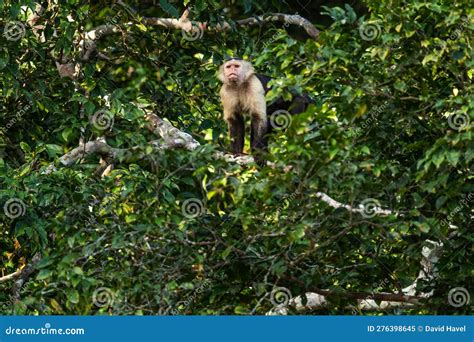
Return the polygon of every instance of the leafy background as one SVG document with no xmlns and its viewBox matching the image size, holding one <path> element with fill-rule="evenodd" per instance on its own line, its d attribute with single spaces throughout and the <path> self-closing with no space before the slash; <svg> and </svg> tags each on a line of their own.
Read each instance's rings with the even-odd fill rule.
<svg viewBox="0 0 474 342">
<path fill-rule="evenodd" d="M 383 313 L 460 314 L 470 311 L 470 304 L 455 308 L 447 303 L 449 290 L 459 287 L 472 290 L 473 194 L 473 97 L 472 10 L 469 1 L 299 1 L 290 3 L 278 1 L 126 1 L 132 12 L 122 5 L 99 0 L 91 4 L 73 0 L 59 5 L 52 1 L 41 17 L 43 42 L 26 23 L 34 1 L 0 1 L 0 27 L 18 21 L 27 27 L 21 39 L 14 41 L 0 35 L 0 205 L 14 198 L 24 205 L 21 215 L 0 215 L 0 276 L 10 274 L 27 264 L 39 252 L 43 259 L 21 289 L 21 298 L 12 298 L 12 282 L 0 282 L 1 314 L 264 314 L 274 306 L 268 297 L 274 287 L 285 287 L 295 296 L 315 288 L 332 289 L 331 307 L 314 311 L 319 314 L 354 314 L 347 306 L 356 302 L 344 296 L 345 292 L 395 292 L 412 283 L 419 270 L 422 247 L 430 240 L 444 242 L 436 284 L 419 283 L 420 291 L 434 290 L 434 296 L 421 307 L 387 310 Z M 316 101 L 306 112 L 293 118 L 290 127 L 271 138 L 271 160 L 281 167 L 260 169 L 215 160 L 212 151 L 228 149 L 227 130 L 221 118 L 216 69 L 227 54 L 251 59 L 257 70 L 275 78 L 275 87 L 268 99 L 289 95 L 290 89 L 309 93 Z M 297 13 L 313 22 L 322 31 L 317 42 L 298 29 L 277 24 L 251 28 L 236 27 L 230 32 L 205 32 L 201 39 L 189 40 L 181 31 L 143 25 L 141 17 L 179 17 L 187 4 L 192 5 L 191 19 L 212 25 L 272 12 Z M 148 157 L 145 161 L 117 163 L 109 175 L 101 178 L 96 171 L 98 156 L 45 175 L 46 167 L 80 143 L 101 136 L 113 147 L 141 146 Z M 154 138 L 145 128 L 146 122 L 134 103 L 144 104 L 203 145 L 195 151 L 177 149 L 155 152 L 145 146 Z M 110 59 L 95 57 L 84 63 L 79 79 L 60 78 L 53 58 L 65 55 L 78 57 L 78 36 L 105 23 L 120 25 L 120 33 L 102 37 L 97 48 Z M 330 207 L 315 196 L 320 190 L 338 201 L 356 206 L 368 199 L 401 214 L 369 217 Z M 111 130 L 98 130 L 89 119 L 106 106 L 114 119 Z M 186 213 L 183 206 L 190 198 L 197 205 L 195 215 Z"/>
</svg>

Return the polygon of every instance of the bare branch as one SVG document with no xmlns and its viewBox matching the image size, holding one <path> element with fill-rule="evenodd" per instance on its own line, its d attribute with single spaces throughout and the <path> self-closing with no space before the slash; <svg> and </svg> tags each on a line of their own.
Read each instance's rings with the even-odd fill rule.
<svg viewBox="0 0 474 342">
<path fill-rule="evenodd" d="M 266 15 L 239 20 L 237 22 L 237 26 L 260 26 L 272 22 L 281 22 L 285 25 L 294 25 L 299 26 L 305 30 L 309 36 L 315 40 L 319 39 L 319 32 L 311 22 L 303 17 L 297 14 L 292 15 L 288 14 L 278 13 L 271 13 Z M 224 29 L 230 29 L 230 25 L 224 25 Z"/>
<path fill-rule="evenodd" d="M 191 135 L 176 128 L 166 121 L 160 118 L 155 114 L 144 108 L 140 108 L 146 113 L 145 118 L 150 123 L 147 128 L 155 134 L 163 139 L 167 148 L 185 148 L 189 150 L 193 150 L 201 146 L 199 142 L 194 139 Z M 253 157 L 249 155 L 240 155 L 238 156 L 217 151 L 213 156 L 217 159 L 225 160 L 225 161 L 242 165 L 253 163 L 254 161 Z"/>
<path fill-rule="evenodd" d="M 330 206 L 334 208 L 343 208 L 349 211 L 356 213 L 366 213 L 368 209 L 361 204 L 356 208 L 348 204 L 344 204 L 337 201 L 332 198 L 326 194 L 321 192 L 318 192 L 314 195 L 319 198 Z M 376 215 L 386 216 L 392 214 L 399 215 L 399 213 L 386 209 L 381 208 L 376 206 L 370 207 L 370 213 Z"/>
<path fill-rule="evenodd" d="M 437 276 L 436 264 L 439 260 L 442 250 L 443 243 L 427 240 L 428 246 L 424 246 L 422 249 L 421 269 L 418 276 L 411 285 L 402 289 L 402 293 L 377 293 L 355 292 L 347 292 L 333 291 L 326 289 L 311 288 L 305 294 L 294 297 L 269 311 L 266 315 L 287 315 L 290 307 L 294 308 L 298 311 L 307 311 L 328 307 L 327 296 L 337 296 L 352 299 L 357 299 L 358 304 L 355 306 L 350 305 L 345 308 L 357 311 L 376 310 L 385 310 L 395 308 L 402 308 L 411 307 L 421 304 L 425 300 L 433 295 L 434 291 L 416 294 L 416 287 L 418 282 L 422 280 L 433 283 Z M 306 296 L 305 301 L 303 301 L 303 296 Z"/>
<path fill-rule="evenodd" d="M 14 300 L 19 300 L 20 298 L 20 293 L 23 286 L 26 282 L 31 274 L 35 269 L 36 264 L 40 261 L 42 257 L 40 253 L 36 253 L 33 257 L 31 261 L 27 266 L 22 269 L 19 275 L 12 288 L 12 296 Z"/>
<path fill-rule="evenodd" d="M 69 152 L 63 156 L 59 159 L 60 163 L 65 166 L 72 166 L 75 162 L 88 156 L 96 153 L 103 154 L 112 154 L 119 149 L 114 149 L 101 140 L 99 139 L 97 140 L 88 142 L 84 145 L 80 145 Z"/>
<path fill-rule="evenodd" d="M 0 277 L 0 283 L 3 282 L 5 282 L 14 279 L 20 275 L 21 271 L 21 269 L 19 269 L 13 273 L 7 275 L 2 277 Z"/>
<path fill-rule="evenodd" d="M 182 30 L 187 32 L 199 30 L 201 32 L 207 31 L 212 32 L 220 32 L 232 30 L 232 25 L 228 22 L 224 22 L 209 28 L 206 22 L 198 22 L 189 20 L 190 10 L 187 8 L 179 19 L 171 18 L 164 18 L 150 17 L 141 19 L 141 24 L 148 26 L 158 26 L 170 29 Z M 236 26 L 243 27 L 262 26 L 274 22 L 281 22 L 286 26 L 291 25 L 295 25 L 303 28 L 312 39 L 317 40 L 319 37 L 319 32 L 313 24 L 305 18 L 297 14 L 270 13 L 265 15 L 243 19 L 236 21 Z M 89 60 L 92 54 L 96 49 L 97 41 L 105 36 L 121 32 L 121 27 L 131 27 L 136 24 L 133 22 L 126 22 L 119 25 L 109 24 L 100 25 L 85 34 L 83 39 L 79 42 L 81 60 Z"/>
<path fill-rule="evenodd" d="M 147 110 L 143 108 L 141 109 L 146 113 L 145 117 L 149 124 L 147 128 L 158 136 L 161 137 L 170 148 L 177 147 L 181 147 L 185 148 L 189 150 L 193 150 L 200 146 L 199 142 L 196 141 L 189 133 L 183 132 L 178 129 L 174 127 L 168 122 L 162 119 L 156 115 Z"/>
<path fill-rule="evenodd" d="M 59 158 L 59 162 L 64 166 L 69 167 L 73 165 L 78 161 L 92 155 L 97 154 L 104 157 L 109 161 L 118 161 L 127 163 L 144 159 L 148 156 L 142 151 L 142 148 L 138 146 L 127 149 L 115 148 L 110 146 L 101 138 L 96 140 L 87 142 L 86 144 L 81 144 L 66 154 Z M 160 144 L 158 141 L 151 141 L 150 144 L 154 149 L 161 150 L 170 148 L 169 146 Z M 53 162 L 43 172 L 43 174 L 49 174 L 57 171 Z M 106 174 L 110 172 L 114 167 L 110 165 L 106 165 L 103 171 Z"/>
</svg>

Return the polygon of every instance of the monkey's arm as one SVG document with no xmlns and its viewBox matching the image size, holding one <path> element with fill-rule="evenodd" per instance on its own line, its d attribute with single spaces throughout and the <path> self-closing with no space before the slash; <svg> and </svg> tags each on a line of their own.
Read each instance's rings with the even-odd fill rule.
<svg viewBox="0 0 474 342">
<path fill-rule="evenodd" d="M 268 150 L 268 129 L 269 125 L 267 119 L 263 120 L 257 117 L 252 117 L 251 126 L 251 151 L 255 161 L 258 165 L 262 167 L 266 165 L 266 159 L 265 154 Z"/>
<path fill-rule="evenodd" d="M 229 133 L 231 140 L 231 149 L 234 154 L 241 154 L 243 151 L 244 145 L 245 131 L 244 120 L 241 114 L 235 114 L 234 115 L 227 117 L 226 120 L 228 124 Z"/>
<path fill-rule="evenodd" d="M 243 152 L 245 136 L 245 131 L 244 120 L 240 112 L 240 108 L 238 104 L 238 98 L 234 92 L 228 92 L 224 85 L 220 91 L 220 95 L 221 101 L 223 108 L 223 112 L 224 120 L 227 122 L 228 126 L 229 135 L 231 140 L 231 147 L 232 153 L 236 154 L 240 154 Z"/>
<path fill-rule="evenodd" d="M 267 151 L 268 141 L 269 124 L 267 116 L 267 109 L 265 97 L 266 87 L 267 82 L 262 82 L 261 75 L 257 76 L 251 80 L 250 85 L 251 93 L 253 97 L 250 108 L 251 122 L 251 135 L 250 139 L 251 145 L 251 150 L 256 162 L 261 166 L 265 165 L 264 153 Z"/>
<path fill-rule="evenodd" d="M 265 94 L 266 95 L 270 89 L 268 86 L 269 81 L 273 78 L 260 74 L 255 74 L 255 75 L 260 82 L 264 90 Z"/>
<path fill-rule="evenodd" d="M 267 151 L 267 147 L 268 141 L 267 142 L 268 125 L 268 121 L 266 116 L 262 116 L 257 114 L 253 114 L 251 121 L 251 134 L 250 138 L 252 155 L 259 154 Z"/>
</svg>

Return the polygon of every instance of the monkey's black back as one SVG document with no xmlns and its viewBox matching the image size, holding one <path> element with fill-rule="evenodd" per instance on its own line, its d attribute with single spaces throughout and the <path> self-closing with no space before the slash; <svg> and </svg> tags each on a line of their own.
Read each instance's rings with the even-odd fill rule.
<svg viewBox="0 0 474 342">
<path fill-rule="evenodd" d="M 265 75 L 259 74 L 255 74 L 255 76 L 259 79 L 264 89 L 266 95 L 270 89 L 269 90 L 268 84 L 271 79 L 271 78 Z"/>
<path fill-rule="evenodd" d="M 267 114 L 269 121 L 271 116 L 271 115 L 277 111 L 283 110 L 288 112 L 293 115 L 294 114 L 298 114 L 304 112 L 310 103 L 314 103 L 313 102 L 310 97 L 305 94 L 301 95 L 292 93 L 293 97 L 291 101 L 286 101 L 281 97 L 278 98 L 271 103 L 267 104 Z M 265 75 L 255 74 L 255 76 L 259 79 L 266 95 L 271 88 L 267 84 L 273 79 Z M 269 134 L 272 129 L 272 125 L 269 125 Z"/>
</svg>

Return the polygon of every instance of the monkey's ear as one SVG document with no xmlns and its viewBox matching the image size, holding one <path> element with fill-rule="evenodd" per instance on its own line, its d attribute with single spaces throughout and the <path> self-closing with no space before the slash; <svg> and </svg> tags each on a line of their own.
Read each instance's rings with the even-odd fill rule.
<svg viewBox="0 0 474 342">
<path fill-rule="evenodd" d="M 225 82 L 224 67 L 225 62 L 224 64 L 221 65 L 218 70 L 218 79 L 223 83 Z"/>
</svg>

